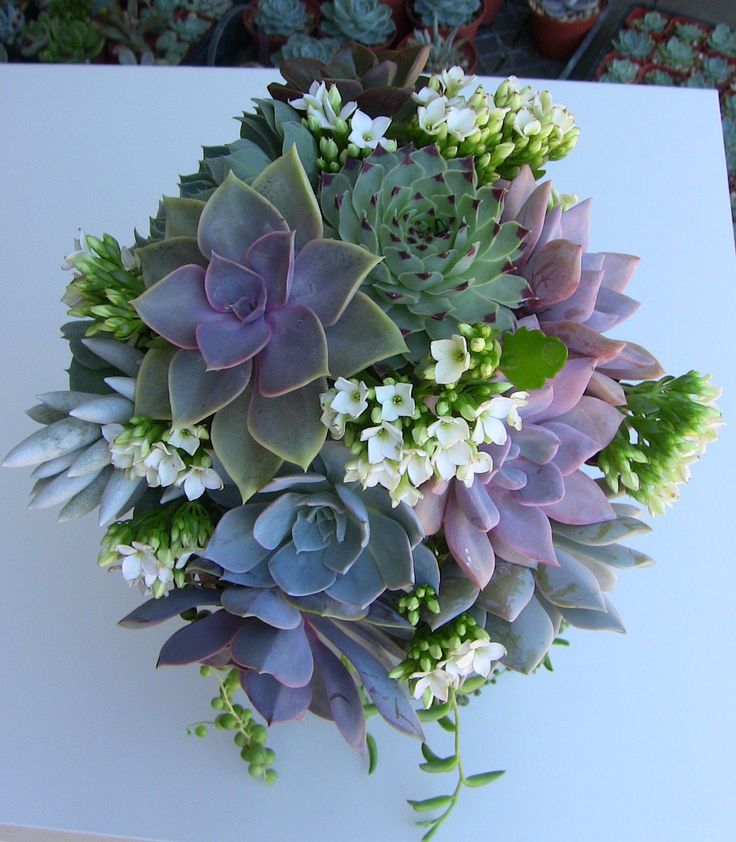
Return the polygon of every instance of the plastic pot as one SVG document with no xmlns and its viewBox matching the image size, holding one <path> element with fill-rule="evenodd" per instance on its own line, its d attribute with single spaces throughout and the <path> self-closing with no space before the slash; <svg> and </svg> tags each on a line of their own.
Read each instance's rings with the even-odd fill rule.
<svg viewBox="0 0 736 842">
<path fill-rule="evenodd" d="M 538 12 L 534 7 L 530 6 L 530 24 L 532 40 L 537 51 L 544 57 L 555 60 L 564 61 L 571 57 L 588 32 L 594 25 L 600 16 L 602 9 L 596 15 L 584 19 L 562 20 L 551 18 Z"/>
</svg>

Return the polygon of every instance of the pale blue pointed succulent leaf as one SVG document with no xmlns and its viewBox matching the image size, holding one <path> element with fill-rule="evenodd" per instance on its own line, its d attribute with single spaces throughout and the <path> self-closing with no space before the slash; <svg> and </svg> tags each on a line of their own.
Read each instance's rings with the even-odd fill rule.
<svg viewBox="0 0 736 842">
<path fill-rule="evenodd" d="M 618 544 L 599 546 L 583 544 L 578 544 L 560 536 L 555 539 L 557 544 L 576 558 L 590 559 L 618 568 L 651 567 L 655 562 L 650 556 L 638 550 Z"/>
<path fill-rule="evenodd" d="M 293 596 L 306 596 L 320 593 L 330 588 L 334 584 L 338 574 L 325 565 L 323 561 L 324 551 L 310 552 L 298 552 L 292 541 L 277 551 L 271 558 L 269 564 L 269 569 L 276 583 L 287 593 Z"/>
<path fill-rule="evenodd" d="M 66 472 L 49 479 L 39 481 L 44 484 L 38 487 L 38 491 L 34 493 L 28 505 L 29 509 L 38 509 L 51 507 L 68 500 L 92 484 L 100 470 L 80 476 L 71 476 Z"/>
<path fill-rule="evenodd" d="M 440 588 L 440 571 L 436 555 L 424 544 L 418 544 L 413 551 L 415 581 L 417 585 L 426 584 L 434 588 L 435 592 L 439 592 Z"/>
<path fill-rule="evenodd" d="M 282 494 L 266 506 L 255 522 L 253 529 L 253 537 L 260 544 L 269 550 L 274 550 L 279 547 L 296 522 L 298 513 L 298 506 L 305 498 L 301 495 L 293 492 Z"/>
<path fill-rule="evenodd" d="M 98 357 L 125 374 L 130 377 L 135 377 L 144 356 L 143 352 L 130 345 L 111 339 L 99 337 L 83 338 L 82 343 Z"/>
<path fill-rule="evenodd" d="M 553 532 L 580 544 L 596 546 L 610 545 L 636 535 L 651 532 L 651 527 L 632 516 L 620 516 L 616 519 L 586 526 L 576 526 L 554 523 Z"/>
<path fill-rule="evenodd" d="M 604 610 L 591 611 L 580 608 L 559 608 L 561 615 L 567 622 L 576 627 L 587 630 L 606 631 L 613 631 L 624 634 L 626 630 L 618 611 L 608 598 L 604 596 Z"/>
<path fill-rule="evenodd" d="M 135 400 L 136 379 L 132 377 L 105 377 L 105 383 L 112 389 L 119 394 L 131 401 Z"/>
<path fill-rule="evenodd" d="M 100 527 L 108 525 L 131 509 L 144 493 L 147 487 L 145 480 L 138 477 L 128 477 L 124 472 L 117 470 L 112 473 L 103 493 L 100 503 L 99 520 Z"/>
<path fill-rule="evenodd" d="M 75 458 L 68 471 L 69 477 L 80 476 L 92 473 L 98 474 L 101 469 L 110 464 L 111 457 L 108 443 L 103 439 L 99 439 L 85 449 Z"/>
<path fill-rule="evenodd" d="M 64 522 L 84 516 L 95 509 L 100 504 L 104 490 L 114 470 L 110 465 L 98 473 L 92 483 L 83 489 L 68 500 L 59 512 L 58 521 Z"/>
<path fill-rule="evenodd" d="M 99 425 L 69 417 L 60 420 L 33 433 L 9 452 L 3 461 L 4 467 L 22 467 L 38 464 L 58 457 L 90 444 L 100 437 Z"/>
<path fill-rule="evenodd" d="M 231 644 L 231 651 L 234 662 L 242 667 L 253 669 L 260 673 L 270 674 L 287 687 L 302 687 L 308 684 L 312 676 L 314 664 L 311 649 L 302 623 L 294 629 L 277 629 L 256 619 L 249 618 L 243 621 Z"/>
<path fill-rule="evenodd" d="M 290 603 L 306 614 L 314 614 L 339 620 L 354 621 L 363 619 L 368 614 L 368 609 L 346 604 L 333 599 L 323 592 L 297 597 L 285 594 L 284 598 Z"/>
<path fill-rule="evenodd" d="M 269 725 L 303 718 L 310 704 L 312 697 L 311 685 L 306 685 L 302 687 L 288 687 L 282 684 L 275 678 L 267 673 L 260 674 L 251 669 L 241 673 L 241 683 L 252 704 Z"/>
<path fill-rule="evenodd" d="M 292 629 L 298 627 L 301 623 L 301 615 L 298 610 L 286 602 L 276 590 L 272 589 L 242 588 L 229 588 L 222 592 L 221 601 L 223 608 L 232 614 L 242 617 L 254 617 L 273 627 L 281 629 Z"/>
<path fill-rule="evenodd" d="M 553 622 L 536 597 L 532 598 L 512 623 L 490 614 L 486 618 L 486 630 L 494 641 L 501 643 L 508 650 L 501 663 L 511 669 L 524 673 L 530 673 L 540 664 L 552 643 L 556 634 Z"/>
<path fill-rule="evenodd" d="M 427 612 L 426 619 L 432 629 L 436 629 L 463 613 L 475 603 L 479 593 L 479 588 L 463 575 L 459 570 L 455 569 L 441 579 L 438 597 L 441 610 L 436 614 Z"/>
<path fill-rule="evenodd" d="M 512 623 L 534 595 L 535 584 L 532 571 L 528 568 L 498 560 L 495 569 L 494 574 L 489 583 L 479 594 L 477 603 L 480 607 L 502 619 Z"/>
<path fill-rule="evenodd" d="M 69 413 L 72 417 L 98 424 L 115 423 L 126 423 L 130 418 L 133 412 L 133 403 L 125 397 L 114 395 L 98 396 L 80 404 Z"/>
<path fill-rule="evenodd" d="M 597 580 L 593 573 L 583 564 L 558 548 L 556 554 L 560 566 L 541 565 L 533 574 L 538 588 L 547 600 L 556 607 L 604 611 L 604 598 Z"/>
<path fill-rule="evenodd" d="M 37 467 L 31 472 L 31 477 L 35 479 L 44 479 L 55 476 L 66 471 L 86 449 L 86 446 L 69 452 L 53 459 L 39 463 Z"/>
<path fill-rule="evenodd" d="M 268 556 L 269 551 L 253 537 L 253 527 L 258 517 L 265 507 L 265 503 L 250 503 L 226 512 L 220 520 L 205 549 L 203 555 L 227 571 L 234 573 L 245 573 L 253 569 Z"/>
</svg>

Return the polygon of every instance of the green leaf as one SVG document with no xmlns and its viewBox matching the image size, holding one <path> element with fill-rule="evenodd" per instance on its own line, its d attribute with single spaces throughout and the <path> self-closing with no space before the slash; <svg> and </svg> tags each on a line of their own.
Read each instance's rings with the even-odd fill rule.
<svg viewBox="0 0 736 842">
<path fill-rule="evenodd" d="M 427 812 L 449 806 L 452 802 L 452 797 L 444 795 L 446 796 L 437 796 L 418 801 L 414 800 L 407 800 L 407 802 L 414 811 L 419 812 Z"/>
<path fill-rule="evenodd" d="M 451 705 L 448 703 L 437 705 L 425 710 L 417 710 L 417 716 L 421 722 L 431 722 L 438 721 L 441 717 L 445 717 L 451 710 Z"/>
<path fill-rule="evenodd" d="M 542 331 L 529 329 L 522 327 L 514 333 L 506 333 L 503 338 L 502 355 L 499 368 L 514 385 L 521 389 L 532 390 L 541 388 L 547 380 L 555 376 L 562 368 L 567 360 L 568 351 L 564 343 L 555 337 L 548 337 Z"/>
<path fill-rule="evenodd" d="M 438 831 L 441 825 L 438 821 L 430 830 L 421 837 L 421 842 L 429 842 L 434 836 Z"/>
<path fill-rule="evenodd" d="M 162 240 L 136 249 L 136 254 L 140 260 L 144 284 L 148 288 L 182 265 L 193 264 L 206 268 L 207 261 L 200 252 L 196 239 L 192 237 L 174 237 L 170 239 Z"/>
<path fill-rule="evenodd" d="M 249 383 L 251 371 L 250 362 L 228 369 L 209 371 L 201 355 L 197 351 L 178 350 L 172 359 L 169 369 L 169 391 L 174 425 L 179 427 L 199 423 L 205 418 L 225 406 L 241 394 Z"/>
<path fill-rule="evenodd" d="M 244 503 L 271 479 L 282 464 L 282 460 L 256 442 L 247 427 L 247 417 L 251 390 L 249 387 L 242 395 L 216 413 L 212 423 L 212 443 L 214 450 L 228 474 L 236 484 Z"/>
<path fill-rule="evenodd" d="M 375 739 L 371 734 L 366 734 L 366 743 L 368 751 L 368 759 L 369 763 L 368 768 L 368 775 L 373 774 L 377 765 L 377 745 Z"/>
<path fill-rule="evenodd" d="M 299 251 L 308 241 L 321 237 L 323 233 L 322 218 L 317 200 L 301 161 L 296 146 L 292 145 L 288 152 L 271 163 L 252 183 L 253 188 L 266 199 L 282 214 L 290 229 L 296 232 L 296 247 Z"/>
<path fill-rule="evenodd" d="M 205 206 L 205 202 L 196 199 L 164 197 L 163 201 L 165 212 L 165 238 L 168 239 L 179 236 L 196 238 L 199 219 Z"/>
<path fill-rule="evenodd" d="M 443 758 L 438 758 L 434 760 L 428 760 L 427 762 L 420 764 L 419 768 L 423 771 L 429 773 L 445 773 L 451 771 L 457 767 L 458 759 L 459 758 L 455 755 Z"/>
<path fill-rule="evenodd" d="M 438 724 L 446 731 L 453 733 L 456 731 L 456 725 L 448 716 L 444 716 L 437 720 Z"/>
<path fill-rule="evenodd" d="M 147 352 L 141 364 L 136 382 L 135 397 L 135 414 L 155 419 L 171 419 L 171 408 L 169 398 L 168 375 L 170 363 L 177 349 L 169 348 L 165 349 L 152 349 Z"/>
<path fill-rule="evenodd" d="M 475 675 L 465 680 L 458 691 L 464 695 L 468 695 L 484 687 L 488 683 L 487 679 L 479 675 Z"/>
<path fill-rule="evenodd" d="M 421 748 L 422 753 L 426 761 L 431 761 L 440 759 L 438 755 L 433 752 L 427 743 L 422 743 Z"/>
<path fill-rule="evenodd" d="M 494 782 L 501 778 L 505 774 L 505 770 L 500 771 L 493 771 L 475 774 L 464 778 L 464 782 L 465 786 L 473 788 L 485 786 Z"/>
</svg>

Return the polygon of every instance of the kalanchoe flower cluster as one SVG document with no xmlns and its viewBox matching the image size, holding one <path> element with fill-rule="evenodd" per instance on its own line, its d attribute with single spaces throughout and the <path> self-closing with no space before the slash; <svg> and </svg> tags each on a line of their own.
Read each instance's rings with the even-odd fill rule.
<svg viewBox="0 0 736 842">
<path fill-rule="evenodd" d="M 365 157 L 378 147 L 391 151 L 396 150 L 396 141 L 386 138 L 392 120 L 384 115 L 373 118 L 359 109 L 356 101 L 343 102 L 338 87 L 333 84 L 328 88 L 325 83 L 315 81 L 305 95 L 290 102 L 291 107 L 306 112 L 304 123 L 318 141 L 320 153 L 318 164 L 320 169 L 332 172 L 338 172 L 348 159 Z"/>
<path fill-rule="evenodd" d="M 102 568 L 119 569 L 130 586 L 138 585 L 143 593 L 158 599 L 166 595 L 172 587 L 183 587 L 189 578 L 185 568 L 191 557 L 201 555 L 213 531 L 213 521 L 208 511 L 200 503 L 185 503 L 181 505 L 173 504 L 165 508 L 148 511 L 129 520 L 115 522 L 109 526 L 102 540 L 98 563 Z"/>
<path fill-rule="evenodd" d="M 647 505 L 651 514 L 663 514 L 666 508 L 679 498 L 678 486 L 690 479 L 690 465 L 702 456 L 707 445 L 716 439 L 718 427 L 722 425 L 721 415 L 714 403 L 721 391 L 711 385 L 708 378 L 692 371 L 679 377 L 668 376 L 656 381 L 624 386 L 626 404 L 622 408 L 624 419 L 614 439 L 597 457 L 597 463 L 613 492 L 625 491 L 629 496 Z"/>
<path fill-rule="evenodd" d="M 175 428 L 149 418 L 133 416 L 126 425 L 110 424 L 103 426 L 102 433 L 108 443 L 113 466 L 126 472 L 128 477 L 143 477 L 150 488 L 165 488 L 169 490 L 161 497 L 164 503 L 184 493 L 189 500 L 194 500 L 202 496 L 206 490 L 219 490 L 223 488 L 223 479 L 212 466 L 212 455 L 200 445 L 209 438 L 209 433 L 204 424 Z"/>
<path fill-rule="evenodd" d="M 507 653 L 503 646 L 492 641 L 486 631 L 480 627 L 472 616 L 463 614 L 446 624 L 440 630 L 434 631 L 424 624 L 415 633 L 405 659 L 393 670 L 392 675 L 402 681 L 408 681 L 414 698 L 422 700 L 425 708 L 429 708 L 435 699 L 446 703 L 451 689 L 460 689 L 466 679 L 473 675 L 489 678 L 496 663 Z"/>
<path fill-rule="evenodd" d="M 80 230 L 75 242 L 75 251 L 66 256 L 64 268 L 74 272 L 74 277 L 68 286 L 63 301 L 69 305 L 68 315 L 78 318 L 91 318 L 92 322 L 87 329 L 88 336 L 104 333 L 112 334 L 116 339 L 125 340 L 138 336 L 144 325 L 129 302 L 142 293 L 144 289 L 139 262 L 134 252 L 121 246 L 107 233 L 100 239 L 85 234 Z"/>
<path fill-rule="evenodd" d="M 476 170 L 481 183 L 491 183 L 499 178 L 514 177 L 521 165 L 528 164 L 539 174 L 547 161 L 560 159 L 572 150 L 579 134 L 574 118 L 565 107 L 555 104 L 549 91 L 535 92 L 529 85 L 521 88 L 514 77 L 504 80 L 494 94 L 486 92 L 475 76 L 467 76 L 459 66 L 429 77 L 428 84 L 413 96 L 419 106 L 410 131 L 412 139 L 419 147 L 437 143 L 442 155 L 448 158 L 469 156 L 474 158 Z"/>
</svg>

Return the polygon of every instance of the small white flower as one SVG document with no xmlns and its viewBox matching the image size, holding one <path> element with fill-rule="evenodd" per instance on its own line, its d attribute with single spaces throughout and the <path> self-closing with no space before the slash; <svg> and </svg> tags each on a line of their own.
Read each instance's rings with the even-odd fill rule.
<svg viewBox="0 0 736 842">
<path fill-rule="evenodd" d="M 324 82 L 314 81 L 310 87 L 309 92 L 301 98 L 293 100 L 289 103 L 295 109 L 307 111 L 307 116 L 316 119 L 320 127 L 324 129 L 335 129 L 338 120 L 346 121 L 357 108 L 357 102 L 349 102 L 343 106 L 339 92 L 336 86 L 332 85 L 329 90 Z"/>
<path fill-rule="evenodd" d="M 489 443 L 500 445 L 505 443 L 508 434 L 504 422 L 515 429 L 521 430 L 521 419 L 518 413 L 518 408 L 525 405 L 528 394 L 524 392 L 516 392 L 509 396 L 496 396 L 480 405 L 476 410 L 475 423 L 472 439 L 476 444 Z"/>
<path fill-rule="evenodd" d="M 412 94 L 412 99 L 420 105 L 425 106 L 429 104 L 432 101 L 442 96 L 437 90 L 428 86 L 425 86 L 417 93 Z"/>
<path fill-rule="evenodd" d="M 389 489 L 393 507 L 398 506 L 402 502 L 413 508 L 423 497 L 423 495 L 410 480 L 406 474 L 401 476 L 399 481 L 393 489 Z"/>
<path fill-rule="evenodd" d="M 351 123 L 351 131 L 348 138 L 348 142 L 353 144 L 360 149 L 370 149 L 374 150 L 379 146 L 387 148 L 392 144 L 384 137 L 390 125 L 391 119 L 384 116 L 379 116 L 373 119 L 368 115 L 357 109 L 352 116 Z"/>
<path fill-rule="evenodd" d="M 541 122 L 529 109 L 523 108 L 515 115 L 514 122 L 514 127 L 522 136 L 529 137 L 538 134 L 542 129 Z"/>
<path fill-rule="evenodd" d="M 420 129 L 431 135 L 439 133 L 445 125 L 447 112 L 448 103 L 447 98 L 442 95 L 433 99 L 425 106 L 419 106 L 417 110 L 417 118 Z"/>
<path fill-rule="evenodd" d="M 146 482 L 151 487 L 167 487 L 174 484 L 181 473 L 185 468 L 185 464 L 175 449 L 169 449 L 163 442 L 156 442 L 144 460 Z"/>
<path fill-rule="evenodd" d="M 320 395 L 320 404 L 322 409 L 321 422 L 329 430 L 330 434 L 333 439 L 339 439 L 343 437 L 345 433 L 345 428 L 348 417 L 347 415 L 334 411 L 331 407 L 331 403 L 337 394 L 337 389 L 331 389 Z"/>
<path fill-rule="evenodd" d="M 448 133 L 459 140 L 464 140 L 481 131 L 476 124 L 476 114 L 473 108 L 468 107 L 464 108 L 450 107 L 447 113 L 446 121 Z"/>
<path fill-rule="evenodd" d="M 138 584 L 143 592 L 150 592 L 157 582 L 162 583 L 157 588 L 161 595 L 167 592 L 173 584 L 173 573 L 170 568 L 160 563 L 155 556 L 153 549 L 150 545 L 134 541 L 129 545 L 119 545 L 115 548 L 117 553 L 121 556 L 121 571 L 124 578 L 131 586 Z"/>
<path fill-rule="evenodd" d="M 403 442 L 403 437 L 401 429 L 383 420 L 380 425 L 364 429 L 361 433 L 361 441 L 368 441 L 368 458 L 370 463 L 375 464 L 387 459 L 399 461 L 401 457 L 401 449 Z"/>
<path fill-rule="evenodd" d="M 438 448 L 433 455 L 432 460 L 435 470 L 440 478 L 447 481 L 453 478 L 457 473 L 459 468 L 466 467 L 473 463 L 473 450 L 467 442 L 463 441 L 454 444 L 448 448 Z"/>
<path fill-rule="evenodd" d="M 205 464 L 193 465 L 189 468 L 177 478 L 176 483 L 177 487 L 183 487 L 185 494 L 190 501 L 197 499 L 203 495 L 206 490 L 221 490 L 224 486 L 223 480 L 214 468 Z"/>
<path fill-rule="evenodd" d="M 448 699 L 450 687 L 458 686 L 453 676 L 440 667 L 430 671 L 418 672 L 409 676 L 409 680 L 415 680 L 413 695 L 415 699 L 424 699 L 425 707 L 429 707 L 433 698 L 445 703 Z M 427 691 L 427 697 L 424 696 Z"/>
<path fill-rule="evenodd" d="M 335 394 L 329 404 L 330 408 L 337 413 L 347 415 L 352 418 L 357 418 L 367 409 L 367 398 L 368 388 L 364 382 L 353 381 L 340 377 L 335 384 Z"/>
<path fill-rule="evenodd" d="M 427 428 L 429 435 L 434 436 L 438 441 L 442 448 L 450 448 L 458 443 L 467 441 L 470 437 L 470 430 L 467 422 L 462 418 L 447 416 L 440 417 Z"/>
<path fill-rule="evenodd" d="M 400 467 L 401 474 L 406 474 L 413 485 L 418 487 L 429 480 L 433 474 L 433 469 L 430 457 L 425 451 L 418 449 L 404 451 Z"/>
<path fill-rule="evenodd" d="M 466 678 L 473 674 L 488 678 L 492 671 L 494 663 L 505 656 L 507 650 L 500 644 L 489 640 L 480 639 L 471 641 L 465 641 L 458 649 L 451 653 L 444 665 L 444 669 L 461 683 Z"/>
<path fill-rule="evenodd" d="M 561 133 L 565 134 L 575 126 L 575 119 L 564 107 L 556 106 L 552 109 L 551 122 L 559 129 Z"/>
<path fill-rule="evenodd" d="M 475 480 L 475 475 L 489 473 L 493 468 L 493 461 L 491 455 L 483 451 L 477 451 L 468 463 L 458 466 L 456 470 L 456 478 L 464 483 L 468 488 L 472 486 Z"/>
<path fill-rule="evenodd" d="M 121 247 L 121 260 L 123 267 L 129 271 L 135 271 L 141 268 L 140 260 L 136 252 L 132 249 L 128 247 Z"/>
<path fill-rule="evenodd" d="M 434 374 L 434 378 L 437 383 L 444 384 L 455 383 L 470 366 L 470 355 L 468 351 L 465 337 L 456 334 L 449 339 L 431 341 L 430 349 L 431 355 L 437 362 Z"/>
<path fill-rule="evenodd" d="M 375 388 L 376 399 L 381 405 L 381 421 L 394 421 L 401 416 L 410 417 L 415 413 L 415 402 L 412 396 L 412 385 L 408 383 L 399 383 L 392 385 L 382 385 Z"/>
<path fill-rule="evenodd" d="M 86 235 L 80 227 L 74 240 L 74 251 L 66 256 L 62 269 L 67 271 L 74 270 L 78 261 L 83 258 L 92 256 L 92 253 L 87 246 Z"/>
<path fill-rule="evenodd" d="M 179 428 L 171 428 L 164 436 L 164 441 L 174 447 L 182 449 L 191 456 L 195 454 L 200 445 L 200 442 L 206 432 L 204 426 L 190 426 Z"/>
<path fill-rule="evenodd" d="M 457 98 L 467 99 L 474 94 L 478 86 L 478 77 L 474 75 L 466 75 L 462 68 L 457 65 L 451 68 L 443 70 L 439 76 L 442 87 L 446 95 L 450 99 Z"/>
</svg>

